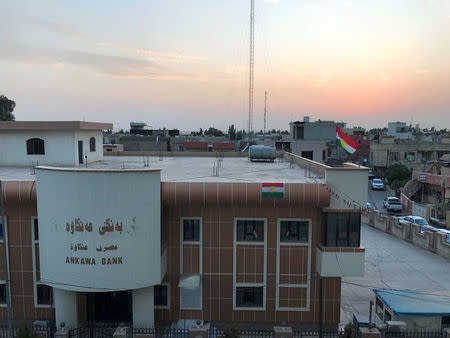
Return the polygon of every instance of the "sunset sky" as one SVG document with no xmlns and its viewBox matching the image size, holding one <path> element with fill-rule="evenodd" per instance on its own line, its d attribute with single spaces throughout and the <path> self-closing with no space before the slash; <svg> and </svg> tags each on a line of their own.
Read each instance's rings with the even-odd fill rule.
<svg viewBox="0 0 450 338">
<path fill-rule="evenodd" d="M 130 1 L 10 0 L 2 3 L 0 13 L 0 93 L 16 101 L 16 120 L 80 120 L 113 122 L 116 129 L 127 128 L 130 121 L 143 121 L 156 128 L 163 127 L 190 130 L 212 126 L 225 130 L 233 123 L 239 128 L 246 128 L 248 108 L 249 0 L 162 0 Z M 254 124 L 257 131 L 263 127 L 264 90 L 268 91 L 268 128 L 288 129 L 288 122 L 304 118 L 342 120 L 349 124 L 370 127 L 386 127 L 388 120 L 418 123 L 423 127 L 450 128 L 450 0 L 256 0 L 255 49 L 255 103 Z"/>
</svg>

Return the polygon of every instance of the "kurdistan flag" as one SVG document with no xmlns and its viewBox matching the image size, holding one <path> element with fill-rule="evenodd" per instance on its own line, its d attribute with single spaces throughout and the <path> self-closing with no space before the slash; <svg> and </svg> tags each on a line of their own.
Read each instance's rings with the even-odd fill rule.
<svg viewBox="0 0 450 338">
<path fill-rule="evenodd" d="M 354 154 L 357 149 L 359 145 L 356 141 L 352 139 L 346 134 L 338 127 L 336 125 L 336 141 L 337 145 L 342 147 L 349 155 Z"/>
<path fill-rule="evenodd" d="M 265 198 L 284 198 L 284 191 L 285 193 L 284 183 L 262 183 L 262 197 Z"/>
</svg>

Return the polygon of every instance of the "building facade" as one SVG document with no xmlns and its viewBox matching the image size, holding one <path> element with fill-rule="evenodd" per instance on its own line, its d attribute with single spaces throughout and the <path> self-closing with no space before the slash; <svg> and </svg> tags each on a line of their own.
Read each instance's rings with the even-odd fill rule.
<svg viewBox="0 0 450 338">
<path fill-rule="evenodd" d="M 13 320 L 46 320 L 75 327 L 87 322 L 126 322 L 135 326 L 152 326 L 158 323 L 189 319 L 206 321 L 218 326 L 231 324 L 261 326 L 284 322 L 297 326 L 314 327 L 321 323 L 334 328 L 340 321 L 341 277 L 346 276 L 361 276 L 364 271 L 364 248 L 360 247 L 360 213 L 367 200 L 367 169 L 349 164 L 341 168 L 334 168 L 284 152 L 283 158 L 273 163 L 253 163 L 244 158 L 218 158 L 197 156 L 151 159 L 151 168 L 142 167 L 142 158 L 109 156 L 87 166 L 37 167 L 33 175 L 26 167 L 11 175 L 8 167 L 0 167 L 3 242 L 7 255 L 2 257 L 1 295 L 10 295 Z M 2 319 L 6 318 L 6 297 L 0 297 Z M 221 169 L 212 174 L 213 164 Z M 6 289 L 6 279 L 10 280 L 10 288 Z"/>
</svg>

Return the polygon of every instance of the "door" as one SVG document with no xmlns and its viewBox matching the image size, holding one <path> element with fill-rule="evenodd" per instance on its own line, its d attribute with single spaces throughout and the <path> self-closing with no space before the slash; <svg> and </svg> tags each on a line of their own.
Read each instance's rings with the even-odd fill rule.
<svg viewBox="0 0 450 338">
<path fill-rule="evenodd" d="M 83 164 L 83 141 L 78 141 L 78 156 L 79 164 Z"/>
</svg>

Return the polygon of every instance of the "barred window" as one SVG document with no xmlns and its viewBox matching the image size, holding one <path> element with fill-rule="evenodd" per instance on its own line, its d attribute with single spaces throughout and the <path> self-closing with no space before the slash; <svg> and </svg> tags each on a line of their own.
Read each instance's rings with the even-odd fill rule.
<svg viewBox="0 0 450 338">
<path fill-rule="evenodd" d="M 280 221 L 280 242 L 308 242 L 308 233 L 309 223 L 306 221 Z"/>
<path fill-rule="evenodd" d="M 43 140 L 39 138 L 31 138 L 26 141 L 27 153 L 29 155 L 45 155 L 45 151 L 44 140 Z"/>
<path fill-rule="evenodd" d="M 237 222 L 236 237 L 237 235 L 236 241 L 249 241 L 264 242 L 264 221 L 260 220 L 238 220 Z"/>
</svg>

